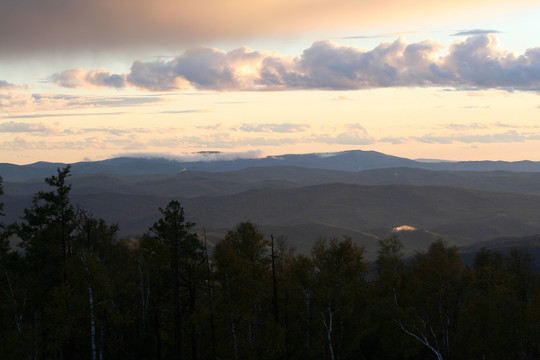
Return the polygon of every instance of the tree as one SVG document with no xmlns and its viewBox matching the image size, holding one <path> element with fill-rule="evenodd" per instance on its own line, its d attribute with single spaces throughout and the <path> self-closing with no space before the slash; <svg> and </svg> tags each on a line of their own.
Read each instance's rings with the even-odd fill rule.
<svg viewBox="0 0 540 360">
<path fill-rule="evenodd" d="M 153 225 L 151 229 L 156 235 L 170 250 L 170 269 L 172 281 L 172 290 L 174 306 L 174 358 L 178 360 L 181 356 L 182 346 L 182 333 L 180 287 L 182 286 L 187 290 L 188 296 L 188 310 L 191 319 L 195 311 L 197 291 L 197 272 L 199 268 L 204 262 L 204 254 L 202 245 L 195 233 L 188 232 L 195 224 L 185 221 L 184 211 L 179 202 L 174 200 L 169 202 L 166 208 L 159 209 L 163 216 Z M 193 325 L 191 323 L 192 357 L 197 358 L 196 338 Z"/>
<path fill-rule="evenodd" d="M 5 215 L 3 211 L 3 209 L 4 205 L 2 201 L 0 201 L 0 260 L 1 262 L 3 256 L 8 252 L 9 248 L 8 236 L 7 235 L 4 223 L 1 221 L 1 217 Z M 1 197 L 4 193 L 3 188 L 3 180 L 1 176 L 0 177 L 0 195 Z"/>
<path fill-rule="evenodd" d="M 396 321 L 403 332 L 412 337 L 421 343 L 440 360 L 445 359 L 450 359 L 456 342 L 456 329 L 460 312 L 463 306 L 464 283 L 462 277 L 463 269 L 461 259 L 455 247 L 450 247 L 440 238 L 432 243 L 426 253 L 419 254 L 411 265 L 408 281 L 396 298 L 396 305 L 398 309 L 398 317 Z"/>
<path fill-rule="evenodd" d="M 399 317 L 399 302 L 398 297 L 406 283 L 404 279 L 407 269 L 403 259 L 403 244 L 394 232 L 390 237 L 378 240 L 379 246 L 375 263 L 375 267 L 378 277 L 370 282 L 368 296 L 368 318 L 366 334 L 362 342 L 364 350 L 376 358 L 401 359 L 418 353 L 421 348 L 413 339 L 396 326 L 396 321 Z"/>
<path fill-rule="evenodd" d="M 284 263 L 283 277 L 283 290 L 286 302 L 284 308 L 284 316 L 286 320 L 286 341 L 288 355 L 302 354 L 308 358 L 312 352 L 313 333 L 313 301 L 316 284 L 316 280 L 314 264 L 311 258 L 300 253 L 295 256 L 289 256 L 289 260 Z"/>
<path fill-rule="evenodd" d="M 467 272 L 468 295 L 460 324 L 459 331 L 463 354 L 469 357 L 497 359 L 520 358 L 535 358 L 534 353 L 538 350 L 534 327 L 529 327 L 539 320 L 534 310 L 534 275 L 531 268 L 531 260 L 530 255 L 518 250 L 512 250 L 509 256 L 483 248 L 475 257 L 473 265 Z"/>
<path fill-rule="evenodd" d="M 62 169 L 57 169 L 57 175 L 46 178 L 45 182 L 55 190 L 46 192 L 41 190 L 33 196 L 31 209 L 24 209 L 23 223 L 20 228 L 19 235 L 22 241 L 22 245 L 28 256 L 34 257 L 36 261 L 49 260 L 61 263 L 60 272 L 63 281 L 67 281 L 66 260 L 72 253 L 72 234 L 77 227 L 75 207 L 70 203 L 70 194 L 71 186 L 66 183 L 67 179 L 70 175 L 70 164 Z M 56 267 L 56 264 L 48 264 L 49 266 Z"/>
<path fill-rule="evenodd" d="M 31 208 L 24 209 L 23 223 L 17 226 L 17 234 L 21 240 L 28 276 L 25 284 L 28 294 L 27 306 L 30 313 L 28 320 L 33 328 L 35 336 L 34 342 L 36 346 L 46 344 L 50 346 L 34 350 L 39 353 L 43 351 L 48 356 L 59 356 L 68 357 L 72 356 L 73 346 L 71 339 L 72 314 L 66 311 L 73 308 L 70 302 L 70 285 L 68 277 L 68 259 L 72 254 L 72 240 L 77 224 L 76 210 L 70 201 L 71 185 L 67 185 L 67 179 L 70 175 L 70 165 L 62 169 L 57 169 L 57 175 L 45 179 L 46 184 L 54 188 L 50 191 L 39 191 L 33 196 Z M 62 311 L 56 313 L 51 307 L 55 300 L 58 305 L 54 308 Z M 64 318 L 69 315 L 70 319 Z"/>
<path fill-rule="evenodd" d="M 357 315 L 362 306 L 362 295 L 365 276 L 369 271 L 363 256 L 364 248 L 353 243 L 350 237 L 344 236 L 341 240 L 337 238 L 326 239 L 322 238 L 317 240 L 311 251 L 317 278 L 317 296 L 319 303 L 319 310 L 324 328 L 328 352 L 330 359 L 342 358 L 346 354 L 357 352 L 355 341 L 357 334 L 359 323 Z"/>
<path fill-rule="evenodd" d="M 231 358 L 254 358 L 271 357 L 282 352 L 280 345 L 282 340 L 275 328 L 276 323 L 272 303 L 273 297 L 271 271 L 271 260 L 268 253 L 270 243 L 252 222 L 244 222 L 237 225 L 234 230 L 228 232 L 223 240 L 216 245 L 214 251 L 214 258 L 216 269 L 216 275 L 221 285 L 224 305 L 227 310 L 232 348 L 225 348 L 221 351 L 229 353 Z"/>
</svg>

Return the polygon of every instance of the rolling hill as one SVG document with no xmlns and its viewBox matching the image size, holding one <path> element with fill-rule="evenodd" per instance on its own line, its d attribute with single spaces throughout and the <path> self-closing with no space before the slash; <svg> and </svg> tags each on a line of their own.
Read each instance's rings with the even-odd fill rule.
<svg viewBox="0 0 540 360">
<path fill-rule="evenodd" d="M 394 228 L 406 225 L 412 227 L 398 233 L 405 243 L 408 254 L 424 249 L 437 237 L 443 237 L 454 245 L 467 246 L 496 238 L 540 235 L 540 172 L 426 170 L 419 166 L 460 166 L 466 169 L 471 163 L 426 163 L 369 152 L 353 151 L 333 154 L 290 155 L 260 159 L 190 163 L 192 167 L 211 167 L 213 171 L 179 168 L 186 164 L 162 159 L 113 159 L 102 162 L 73 164 L 72 200 L 97 216 L 120 225 L 121 235 L 130 237 L 145 232 L 160 215 L 158 209 L 173 199 L 180 200 L 188 219 L 196 223 L 198 231 L 206 230 L 211 241 L 216 241 L 239 222 L 249 220 L 255 223 L 267 234 L 282 235 L 301 252 L 308 253 L 315 238 L 347 235 L 366 247 L 370 259 L 376 255 L 377 238 L 390 235 Z M 39 163 L 32 166 L 40 171 L 41 178 L 16 181 L 4 181 L 5 222 L 17 221 L 24 208 L 31 206 L 31 196 L 39 190 L 47 190 L 42 178 L 52 175 L 60 164 Z M 484 163 L 485 168 L 519 167 L 517 163 Z M 16 167 L 21 177 L 29 178 L 27 167 Z M 220 167 L 239 169 L 228 171 L 217 171 Z M 359 162 L 368 170 L 357 171 Z M 532 169 L 538 163 L 524 163 Z M 258 167 L 242 167 L 256 163 Z M 355 171 L 344 170 L 357 166 Z"/>
<path fill-rule="evenodd" d="M 373 151 L 366 151 L 355 150 L 332 153 L 294 154 L 244 159 L 226 159 L 226 154 L 212 154 L 212 158 L 205 154 L 198 156 L 203 160 L 193 161 L 186 161 L 181 159 L 124 157 L 92 162 L 80 162 L 72 164 L 72 174 L 104 174 L 129 175 L 176 174 L 185 170 L 215 172 L 242 170 L 252 167 L 264 167 L 287 166 L 330 170 L 353 171 L 402 167 L 430 170 L 469 171 L 501 171 L 540 172 L 540 162 L 524 161 L 515 162 L 493 161 L 477 161 L 459 162 L 437 161 L 419 161 L 388 155 Z M 39 162 L 26 165 L 0 164 L 0 175 L 7 181 L 22 181 L 43 178 L 54 172 L 56 168 L 65 166 L 65 164 L 55 163 Z"/>
</svg>

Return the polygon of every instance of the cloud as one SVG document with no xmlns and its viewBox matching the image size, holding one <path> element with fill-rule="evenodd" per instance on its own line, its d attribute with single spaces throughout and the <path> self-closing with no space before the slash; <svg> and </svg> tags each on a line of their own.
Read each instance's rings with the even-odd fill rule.
<svg viewBox="0 0 540 360">
<path fill-rule="evenodd" d="M 16 87 L 16 86 L 3 80 L 0 80 L 0 90 L 10 90 Z"/>
<path fill-rule="evenodd" d="M 457 142 L 470 144 L 473 143 L 482 143 L 486 144 L 493 143 L 511 143 L 529 141 L 540 140 L 540 133 L 524 133 L 513 130 L 510 130 L 502 133 L 484 134 L 458 134 L 450 136 L 446 135 L 429 134 L 419 137 L 411 137 L 411 139 L 424 143 L 433 144 L 449 144 Z"/>
<path fill-rule="evenodd" d="M 11 121 L 11 122 L 0 123 L 0 133 L 49 133 L 55 130 L 48 126 L 41 123 L 31 123 L 15 122 Z"/>
<path fill-rule="evenodd" d="M 63 134 L 68 135 L 78 135 L 92 133 L 98 133 L 105 134 L 117 137 L 122 136 L 138 134 L 143 133 L 141 134 L 146 134 L 152 132 L 148 129 L 142 128 L 117 128 L 107 127 L 109 128 L 101 127 L 97 127 L 95 128 L 80 128 L 82 129 L 74 128 L 68 128 L 63 131 Z"/>
<path fill-rule="evenodd" d="M 158 113 L 161 114 L 178 114 L 195 113 L 199 113 L 206 112 L 209 110 L 193 109 L 187 109 L 185 110 L 178 110 L 162 111 Z"/>
<path fill-rule="evenodd" d="M 106 113 L 100 112 L 98 113 L 54 113 L 48 114 L 42 113 L 44 114 L 36 113 L 32 114 L 14 115 L 5 116 L 4 118 L 15 119 L 22 119 L 43 118 L 47 118 L 51 117 L 55 118 L 60 117 L 69 117 L 78 116 L 76 117 L 85 116 L 102 116 L 121 115 L 126 113 L 124 112 L 110 112 Z"/>
<path fill-rule="evenodd" d="M 345 96 L 341 95 L 339 96 L 338 96 L 334 98 L 333 97 L 333 101 L 348 101 L 352 100 L 352 98 Z"/>
<path fill-rule="evenodd" d="M 214 131 L 223 129 L 223 127 L 222 123 L 217 123 L 215 124 L 208 125 L 202 126 L 197 126 L 196 128 L 205 130 L 209 130 Z"/>
<path fill-rule="evenodd" d="M 61 72 L 62 73 L 55 74 L 51 77 L 50 81 L 62 87 L 71 88 L 82 88 L 103 87 L 122 88 L 126 86 L 126 80 L 124 75 L 113 74 L 102 69 L 87 71 L 82 68 L 76 68 L 74 69 L 68 69 Z"/>
<path fill-rule="evenodd" d="M 416 0 L 409 2 L 398 0 L 373 1 L 329 0 L 271 0 L 252 1 L 232 0 L 180 1 L 158 0 L 58 0 L 53 2 L 40 0 L 2 0 L 0 4 L 0 46 L 3 56 L 40 52 L 59 54 L 75 50 L 86 51 L 113 50 L 125 48 L 153 47 L 158 49 L 235 39 L 240 40 L 261 36 L 280 36 L 284 38 L 309 30 L 375 24 L 420 16 L 430 17 L 435 15 L 464 12 L 481 4 L 494 7 L 493 0 L 464 0 L 444 1 Z M 515 0 L 513 6 L 526 1 Z"/>
<path fill-rule="evenodd" d="M 466 124 L 452 123 L 441 125 L 441 127 L 447 129 L 455 131 L 472 131 L 493 129 L 500 128 L 510 128 L 514 129 L 533 128 L 537 128 L 539 127 L 534 125 L 532 126 L 528 126 L 509 124 L 498 121 L 491 123 L 474 123 Z"/>
<path fill-rule="evenodd" d="M 386 38 L 390 38 L 401 37 L 407 35 L 416 34 L 420 33 L 417 31 L 403 31 L 401 32 L 383 33 L 375 35 L 355 35 L 349 36 L 333 37 L 329 39 L 332 40 L 341 40 L 362 39 L 369 39 Z"/>
<path fill-rule="evenodd" d="M 317 135 L 310 138 L 311 141 L 315 142 L 319 142 L 327 144 L 355 145 L 367 145 L 372 144 L 376 141 L 373 137 L 368 134 L 364 127 L 357 123 L 355 124 L 346 124 L 345 126 L 346 132 L 339 133 L 335 135 L 323 134 L 325 135 Z"/>
<path fill-rule="evenodd" d="M 430 40 L 408 43 L 401 38 L 391 42 L 383 42 L 369 51 L 352 46 L 342 45 L 330 40 L 316 42 L 297 57 L 285 56 L 275 53 L 255 51 L 245 47 L 227 52 L 212 48 L 198 47 L 187 51 L 170 61 L 134 62 L 128 74 L 112 74 L 102 69 L 87 72 L 81 69 L 68 70 L 53 77 L 53 81 L 60 86 L 77 87 L 86 84 L 90 86 L 124 87 L 128 85 L 151 91 L 184 91 L 190 89 L 224 91 L 269 91 L 311 89 L 350 90 L 389 87 L 450 87 L 454 89 L 479 89 L 528 90 L 535 91 L 540 88 L 540 47 L 529 49 L 521 56 L 500 48 L 496 35 L 491 34 L 472 36 L 463 41 L 459 40 L 451 44 L 446 55 L 441 57 L 442 45 Z M 107 79 L 124 79 L 117 82 Z"/>
<path fill-rule="evenodd" d="M 463 124 L 452 123 L 444 125 L 443 126 L 444 128 L 455 131 L 460 131 L 479 130 L 484 130 L 489 128 L 487 124 L 477 123 L 467 124 Z"/>
<path fill-rule="evenodd" d="M 178 154 L 154 153 L 150 152 L 135 152 L 114 154 L 114 157 L 130 157 L 152 159 L 158 158 L 181 162 L 198 162 L 200 161 L 207 162 L 229 160 L 264 158 L 264 153 L 259 150 L 249 150 L 251 151 L 237 152 L 205 151 L 194 152 L 190 153 Z"/>
<path fill-rule="evenodd" d="M 378 142 L 389 143 L 396 145 L 402 144 L 410 142 L 410 139 L 406 137 L 394 137 L 390 136 L 388 137 L 384 137 L 377 140 Z"/>
<path fill-rule="evenodd" d="M 480 35 L 495 34 L 500 33 L 499 31 L 495 30 L 475 29 L 471 30 L 461 30 L 451 35 L 452 36 L 463 36 Z"/>
<path fill-rule="evenodd" d="M 18 90 L 23 89 L 28 89 L 28 86 L 26 85 L 16 85 L 8 82 L 4 80 L 0 80 L 0 91 Z"/>
<path fill-rule="evenodd" d="M 30 94 L 18 92 L 9 92 L 6 94 L 0 94 L 0 110 L 8 112 L 27 112 L 66 109 L 99 108 L 133 106 L 158 102 L 163 100 L 160 96 L 84 96 L 61 94 Z M 25 118 L 55 116 L 70 116 L 68 115 L 31 114 L 33 115 L 14 115 L 8 117 L 10 118 Z"/>
<path fill-rule="evenodd" d="M 138 61 L 134 62 L 127 77 L 130 84 L 140 88 L 154 91 L 183 90 L 192 88 L 206 90 L 249 89 L 258 73 L 258 67 L 265 55 L 259 52 L 253 51 L 246 47 L 227 52 L 216 49 L 204 47 L 198 47 L 187 51 L 169 62 L 157 61 L 149 63 Z"/>
<path fill-rule="evenodd" d="M 310 128 L 310 124 L 302 124 L 282 123 L 280 124 L 274 123 L 270 124 L 242 124 L 239 129 L 245 132 L 259 132 L 266 133 L 264 132 L 287 133 L 302 132 L 306 131 Z"/>
</svg>

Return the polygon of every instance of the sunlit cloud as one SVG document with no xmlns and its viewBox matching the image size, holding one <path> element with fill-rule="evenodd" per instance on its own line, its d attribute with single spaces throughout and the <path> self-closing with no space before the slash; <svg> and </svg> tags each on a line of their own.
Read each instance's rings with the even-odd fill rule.
<svg viewBox="0 0 540 360">
<path fill-rule="evenodd" d="M 529 128 L 537 128 L 540 126 L 523 125 L 519 125 L 499 122 L 483 123 L 477 123 L 479 122 L 464 124 L 455 123 L 443 124 L 439 127 L 459 132 L 468 131 L 489 130 L 487 129 L 506 128 L 518 129 Z"/>
<path fill-rule="evenodd" d="M 417 0 L 405 2 L 400 0 L 372 1 L 328 0 L 224 1 L 220 0 L 195 1 L 143 0 L 75 0 L 51 2 L 41 0 L 1 1 L 0 6 L 0 39 L 1 57 L 26 53 L 55 53 L 77 50 L 101 51 L 152 46 L 159 49 L 234 39 L 239 40 L 262 36 L 280 36 L 284 38 L 293 34 L 298 34 L 308 29 L 327 29 L 333 27 L 350 27 L 359 24 L 374 24 L 408 18 L 412 15 L 428 17 L 450 13 L 457 14 L 482 5 L 491 6 L 501 6 L 501 0 L 496 4 L 491 0 L 467 0 L 439 1 Z M 513 4 L 529 2 L 516 0 Z"/>
<path fill-rule="evenodd" d="M 466 36 L 481 35 L 496 34 L 501 32 L 495 30 L 477 29 L 473 29 L 471 30 L 461 30 L 451 35 L 452 36 Z"/>
<path fill-rule="evenodd" d="M 418 229 L 412 226 L 408 225 L 401 225 L 403 226 L 399 226 L 392 229 L 393 232 L 408 231 L 417 231 Z"/>
<path fill-rule="evenodd" d="M 405 35 L 419 34 L 419 32 L 417 31 L 400 31 L 402 32 L 383 33 L 375 35 L 355 35 L 347 36 L 333 37 L 329 39 L 332 40 L 342 40 L 363 39 L 368 39 L 389 38 L 393 38 L 407 36 Z"/>
<path fill-rule="evenodd" d="M 309 124 L 278 123 L 274 123 L 272 124 L 242 124 L 239 129 L 245 132 L 259 132 L 263 133 L 267 132 L 284 133 L 306 132 L 310 128 Z"/>
<path fill-rule="evenodd" d="M 254 147 L 277 146 L 296 144 L 297 143 L 303 141 L 303 139 L 282 136 L 276 137 L 242 137 L 232 136 L 226 132 L 217 132 L 219 133 L 206 134 L 195 136 L 186 136 L 178 138 L 174 138 L 181 144 L 186 146 L 209 149 L 231 149 L 237 147 Z"/>
<path fill-rule="evenodd" d="M 224 91 L 285 90 L 314 89 L 347 90 L 393 87 L 449 87 L 463 91 L 476 89 L 533 90 L 540 88 L 540 47 L 528 49 L 522 56 L 501 48 L 494 34 L 472 36 L 463 41 L 459 40 L 451 44 L 445 57 L 440 55 L 444 47 L 430 39 L 408 44 L 402 37 L 392 42 L 384 42 L 369 51 L 352 46 L 342 45 L 330 40 L 318 41 L 296 57 L 285 56 L 275 53 L 255 51 L 245 47 L 227 52 L 217 49 L 200 47 L 189 50 L 170 61 L 134 62 L 128 74 L 111 74 L 102 69 L 86 72 L 81 69 L 66 70 L 59 75 L 54 75 L 52 79 L 58 86 L 76 87 L 85 85 L 115 88 L 129 86 L 152 91 L 183 91 L 191 89 Z M 123 79 L 116 82 L 108 79 Z"/>
<path fill-rule="evenodd" d="M 486 134 L 465 134 L 445 135 L 429 134 L 419 137 L 411 137 L 411 139 L 424 143 L 435 144 L 468 143 L 466 144 L 477 143 L 489 144 L 498 143 L 512 143 L 528 141 L 540 140 L 540 133 L 520 132 L 514 130 L 510 130 L 502 133 Z"/>
<path fill-rule="evenodd" d="M 10 92 L 6 94 L 0 94 L 0 110 L 7 112 L 26 112 L 56 110 L 92 108 L 124 107 L 155 103 L 162 101 L 162 97 L 153 96 L 82 96 L 63 94 L 30 94 L 19 92 Z M 47 117 L 47 114 L 32 114 L 24 115 L 11 115 L 10 117 L 14 116 L 27 117 Z"/>
<path fill-rule="evenodd" d="M 29 139 L 23 138 L 17 135 L 15 138 L 3 141 L 0 142 L 0 149 L 7 150 L 27 150 L 36 149 L 49 148 L 50 143 L 42 140 L 35 141 L 34 139 Z"/>
<path fill-rule="evenodd" d="M 372 136 L 371 137 L 361 124 L 345 124 L 345 129 L 348 131 L 344 132 L 338 133 L 334 135 L 328 134 L 316 135 L 311 138 L 311 141 L 329 144 L 352 145 L 367 145 L 372 144 L 376 141 Z"/>
<path fill-rule="evenodd" d="M 260 66 L 266 55 L 259 52 L 253 51 L 246 47 L 227 52 L 216 49 L 203 47 L 198 47 L 187 51 L 183 54 L 168 62 L 159 61 L 148 63 L 138 61 L 134 62 L 128 75 L 127 79 L 131 85 L 144 89 L 155 91 L 180 90 L 192 89 L 204 90 L 250 89 L 258 75 Z"/>
<path fill-rule="evenodd" d="M 45 118 L 51 118 L 68 117 L 72 117 L 77 116 L 75 117 L 86 116 L 103 116 L 122 115 L 126 112 L 101 112 L 97 113 L 89 112 L 83 113 L 40 113 L 24 114 L 12 115 L 4 116 L 4 118 L 9 119 L 22 119 Z"/>
<path fill-rule="evenodd" d="M 17 122 L 9 121 L 11 122 L 0 123 L 0 133 L 49 133 L 55 130 L 51 127 L 42 123 L 29 123 Z"/>
<path fill-rule="evenodd" d="M 156 153 L 150 152 L 134 152 L 113 154 L 116 157 L 130 157 L 152 159 L 163 159 L 181 162 L 198 162 L 200 161 L 207 162 L 229 160 L 264 158 L 264 153 L 259 150 L 248 150 L 250 151 L 236 152 L 208 151 L 201 151 L 188 153 L 176 154 L 160 152 Z"/>
<path fill-rule="evenodd" d="M 106 134 L 116 136 L 122 136 L 131 135 L 135 133 L 140 134 L 147 134 L 152 132 L 148 129 L 144 128 L 120 128 L 104 127 L 100 128 L 96 127 L 97 128 L 80 128 L 82 129 L 74 128 L 69 128 L 64 130 L 62 134 L 73 135 L 78 135 L 91 133 L 95 133 Z"/>
<path fill-rule="evenodd" d="M 377 142 L 382 143 L 389 143 L 395 145 L 403 144 L 407 143 L 411 141 L 409 138 L 405 137 L 398 137 L 386 136 L 388 137 L 384 137 L 377 140 Z"/>
<path fill-rule="evenodd" d="M 338 96 L 332 99 L 335 101 L 348 101 L 352 100 L 352 98 L 345 96 L 342 95 Z"/>
<path fill-rule="evenodd" d="M 221 123 L 217 123 L 215 124 L 207 125 L 203 126 L 199 126 L 195 127 L 198 129 L 207 130 L 216 131 L 214 130 L 219 130 L 223 129 L 223 124 Z"/>
<path fill-rule="evenodd" d="M 184 110 L 173 110 L 161 111 L 158 113 L 163 114 L 184 114 L 197 113 L 208 112 L 208 110 L 198 109 L 188 109 Z"/>
<path fill-rule="evenodd" d="M 60 73 L 52 75 L 50 81 L 62 87 L 71 88 L 84 88 L 101 87 L 122 88 L 126 86 L 126 80 L 124 75 L 111 74 L 103 69 L 99 69 L 90 71 L 87 71 L 82 68 L 78 68 L 74 69 L 65 70 Z"/>
<path fill-rule="evenodd" d="M 450 123 L 451 124 L 440 125 L 444 128 L 456 131 L 481 130 L 487 129 L 489 128 L 487 124 L 479 123 L 464 124 Z"/>
</svg>

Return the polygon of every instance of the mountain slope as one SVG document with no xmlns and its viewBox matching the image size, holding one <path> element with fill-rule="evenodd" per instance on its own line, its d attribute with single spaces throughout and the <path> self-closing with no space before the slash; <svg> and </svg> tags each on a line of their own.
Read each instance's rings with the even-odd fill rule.
<svg viewBox="0 0 540 360">
<path fill-rule="evenodd" d="M 406 167 L 430 170 L 477 171 L 493 171 L 500 170 L 507 171 L 540 172 L 540 162 L 523 161 L 517 162 L 489 161 L 457 162 L 423 162 L 383 154 L 379 152 L 354 150 L 332 153 L 304 154 L 294 154 L 248 159 L 220 159 L 219 154 L 214 157 L 201 156 L 204 161 L 186 161 L 161 158 L 117 158 L 92 162 L 81 162 L 72 164 L 72 174 L 112 174 L 135 175 L 164 174 L 176 174 L 185 170 L 218 172 L 240 170 L 252 167 L 290 166 L 331 170 L 354 171 L 385 168 Z M 7 181 L 20 181 L 43 178 L 54 172 L 56 168 L 65 166 L 64 164 L 41 162 L 27 165 L 0 164 L 0 175 Z"/>
</svg>

